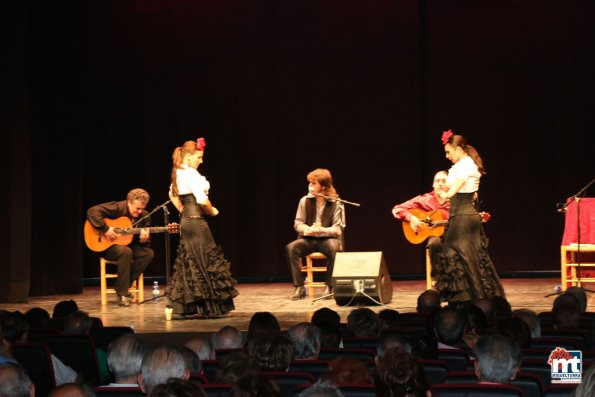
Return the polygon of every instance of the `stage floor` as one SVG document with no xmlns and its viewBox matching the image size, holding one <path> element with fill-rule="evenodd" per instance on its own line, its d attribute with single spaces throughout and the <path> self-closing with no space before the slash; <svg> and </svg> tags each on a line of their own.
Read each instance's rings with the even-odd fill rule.
<svg viewBox="0 0 595 397">
<path fill-rule="evenodd" d="M 86 287 L 82 294 L 70 295 L 58 295 L 39 297 L 31 297 L 27 303 L 15 304 L 0 304 L 0 309 L 24 312 L 33 307 L 42 307 L 51 313 L 55 304 L 62 300 L 74 299 L 80 308 L 92 316 L 99 317 L 106 326 L 124 325 L 133 327 L 136 333 L 164 333 L 213 332 L 225 325 L 232 325 L 245 332 L 252 314 L 261 311 L 269 311 L 277 317 L 283 329 L 303 321 L 309 321 L 313 312 L 322 307 L 328 307 L 340 313 L 342 321 L 346 321 L 347 315 L 355 306 L 338 306 L 334 299 L 312 302 L 308 297 L 301 301 L 292 301 L 288 298 L 294 288 L 288 283 L 248 284 L 238 284 L 239 295 L 235 300 L 236 309 L 227 318 L 203 320 L 165 321 L 164 310 L 168 301 L 164 298 L 156 304 L 150 301 L 140 305 L 133 304 L 129 307 L 119 307 L 115 302 L 115 295 L 110 293 L 108 304 L 102 307 L 100 303 L 99 287 Z M 526 278 L 522 279 L 502 279 L 507 296 L 513 308 L 530 308 L 538 312 L 550 310 L 556 295 L 545 297 L 554 292 L 554 287 L 561 282 L 559 278 Z M 393 281 L 393 300 L 384 306 L 367 306 L 376 312 L 386 308 L 393 308 L 401 312 L 415 312 L 417 296 L 425 289 L 425 281 Z M 589 295 L 589 308 L 595 304 L 593 295 Z M 145 292 L 145 298 L 150 298 L 151 291 L 148 287 Z M 315 297 L 320 295 L 323 290 L 317 287 Z"/>
</svg>

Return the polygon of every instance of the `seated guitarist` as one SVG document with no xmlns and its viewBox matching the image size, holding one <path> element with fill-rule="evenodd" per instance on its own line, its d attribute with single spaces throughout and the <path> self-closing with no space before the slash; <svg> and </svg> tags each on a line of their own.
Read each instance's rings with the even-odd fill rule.
<svg viewBox="0 0 595 397">
<path fill-rule="evenodd" d="M 436 210 L 440 211 L 444 220 L 448 220 L 449 216 L 449 204 L 444 198 L 440 197 L 440 193 L 448 190 L 446 184 L 446 179 L 449 174 L 445 171 L 439 171 L 434 175 L 433 182 L 433 191 L 425 194 L 419 195 L 403 203 L 395 205 L 392 210 L 392 214 L 397 220 L 409 222 L 412 229 L 417 232 L 421 227 L 427 227 L 427 224 L 409 212 L 412 209 L 418 209 L 427 212 L 431 212 Z M 437 263 L 441 247 L 441 242 L 440 237 L 432 236 L 427 240 L 427 245 L 432 263 Z"/>
<path fill-rule="evenodd" d="M 136 280 L 154 258 L 154 253 L 150 245 L 150 230 L 143 229 L 139 235 L 135 237 L 130 245 L 113 244 L 103 252 L 104 257 L 109 260 L 117 261 L 118 277 L 114 285 L 118 298 L 118 305 L 123 306 L 130 306 L 130 296 L 128 292 L 132 280 Z M 112 219 L 123 217 L 128 217 L 133 224 L 139 218 L 147 214 L 145 208 L 149 200 L 149 195 L 145 190 L 138 188 L 130 191 L 127 196 L 127 200 L 121 201 L 114 201 L 101 204 L 89 208 L 87 212 L 87 218 L 90 224 L 99 231 L 103 233 L 104 238 L 110 241 L 116 240 L 119 236 L 112 227 L 106 224 L 105 218 Z M 150 226 L 150 218 L 145 218 L 136 227 L 145 228 Z"/>
</svg>

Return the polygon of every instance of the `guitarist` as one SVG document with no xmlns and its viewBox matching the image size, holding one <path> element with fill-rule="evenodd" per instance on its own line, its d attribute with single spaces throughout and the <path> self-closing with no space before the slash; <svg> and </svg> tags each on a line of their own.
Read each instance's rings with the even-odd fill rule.
<svg viewBox="0 0 595 397">
<path fill-rule="evenodd" d="M 118 306 L 130 306 L 130 295 L 128 291 L 132 280 L 136 280 L 154 258 L 154 253 L 150 245 L 150 232 L 144 228 L 139 235 L 135 236 L 130 245 L 124 245 L 114 244 L 102 253 L 106 259 L 118 262 L 118 277 L 114 285 L 118 299 Z M 119 235 L 115 232 L 113 227 L 107 225 L 104 218 L 114 219 L 126 216 L 134 223 L 139 218 L 147 214 L 145 209 L 149 199 L 149 194 L 143 189 L 137 188 L 130 191 L 127 196 L 127 200 L 121 201 L 114 201 L 101 204 L 89 208 L 87 212 L 87 218 L 90 224 L 99 231 L 103 233 L 103 238 L 113 241 L 117 239 Z M 150 217 L 142 220 L 136 227 L 145 228 L 150 226 Z"/>
<path fill-rule="evenodd" d="M 447 191 L 446 181 L 448 174 L 446 171 L 441 170 L 434 175 L 433 182 L 433 191 L 419 195 L 405 202 L 395 205 L 392 210 L 393 216 L 400 221 L 409 222 L 412 229 L 417 232 L 421 228 L 428 226 L 414 215 L 410 213 L 410 209 L 418 209 L 426 212 L 437 211 L 441 212 L 442 218 L 447 221 L 449 214 L 449 203 L 446 199 L 441 197 L 440 194 Z M 429 250 L 431 262 L 437 263 L 439 254 L 441 249 L 441 237 L 433 236 L 427 240 L 427 246 Z"/>
</svg>

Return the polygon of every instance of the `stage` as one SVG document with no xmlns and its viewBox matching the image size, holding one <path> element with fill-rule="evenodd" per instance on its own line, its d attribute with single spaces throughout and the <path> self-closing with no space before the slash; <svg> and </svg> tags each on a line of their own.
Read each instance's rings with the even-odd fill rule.
<svg viewBox="0 0 595 397">
<path fill-rule="evenodd" d="M 140 305 L 134 303 L 129 307 L 120 307 L 115 302 L 115 295 L 110 294 L 108 304 L 102 307 L 100 303 L 99 287 L 86 287 L 82 294 L 70 295 L 58 295 L 39 297 L 31 297 L 27 303 L 15 304 L 1 304 L 0 309 L 24 312 L 33 307 L 42 307 L 51 313 L 55 304 L 62 300 L 74 299 L 80 308 L 92 316 L 100 318 L 105 326 L 114 326 L 118 325 L 131 326 L 136 332 L 141 334 L 202 333 L 216 331 L 224 325 L 232 325 L 246 332 L 250 317 L 257 311 L 269 311 L 277 317 L 283 329 L 303 321 L 309 321 L 313 312 L 322 307 L 328 307 L 340 313 L 342 321 L 345 322 L 348 314 L 355 306 L 338 306 L 334 299 L 312 302 L 309 298 L 299 301 L 292 301 L 288 298 L 294 289 L 290 283 L 272 283 L 264 284 L 240 283 L 237 287 L 240 294 L 235 300 L 236 309 L 227 318 L 204 320 L 165 321 L 164 310 L 167 303 L 165 297 L 156 303 L 150 301 Z M 550 310 L 555 295 L 545 296 L 554 293 L 554 287 L 560 283 L 560 278 L 517 278 L 502 280 L 508 298 L 513 308 L 529 308 L 538 312 Z M 386 308 L 392 308 L 402 312 L 410 312 L 415 311 L 417 297 L 425 288 L 425 281 L 393 281 L 393 300 L 384 306 L 367 306 L 376 312 Z M 595 304 L 593 295 L 588 294 L 590 308 Z M 151 290 L 146 287 L 145 298 L 150 298 Z M 317 287 L 315 297 L 322 293 L 322 289 Z"/>
</svg>

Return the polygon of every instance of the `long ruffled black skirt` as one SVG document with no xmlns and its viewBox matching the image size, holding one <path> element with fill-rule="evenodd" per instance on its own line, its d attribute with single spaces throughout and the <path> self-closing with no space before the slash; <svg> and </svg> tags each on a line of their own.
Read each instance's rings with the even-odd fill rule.
<svg viewBox="0 0 595 397">
<path fill-rule="evenodd" d="M 181 223 L 181 238 L 173 268 L 173 273 L 166 290 L 174 314 L 201 317 L 219 317 L 224 316 L 235 308 L 233 298 L 239 294 L 235 287 L 237 281 L 233 279 L 230 269 L 230 262 L 225 259 L 222 249 L 215 245 L 211 232 L 205 219 L 201 217 L 189 218 L 183 217 Z"/>
<path fill-rule="evenodd" d="M 490 257 L 488 253 L 488 240 L 483 230 L 481 218 L 473 205 L 472 194 L 457 194 L 451 200 L 451 208 L 448 228 L 443 237 L 442 251 L 438 263 L 433 264 L 436 277 L 435 287 L 441 294 L 443 300 L 448 302 L 474 300 L 488 298 L 494 296 L 505 296 L 504 290 Z"/>
</svg>

